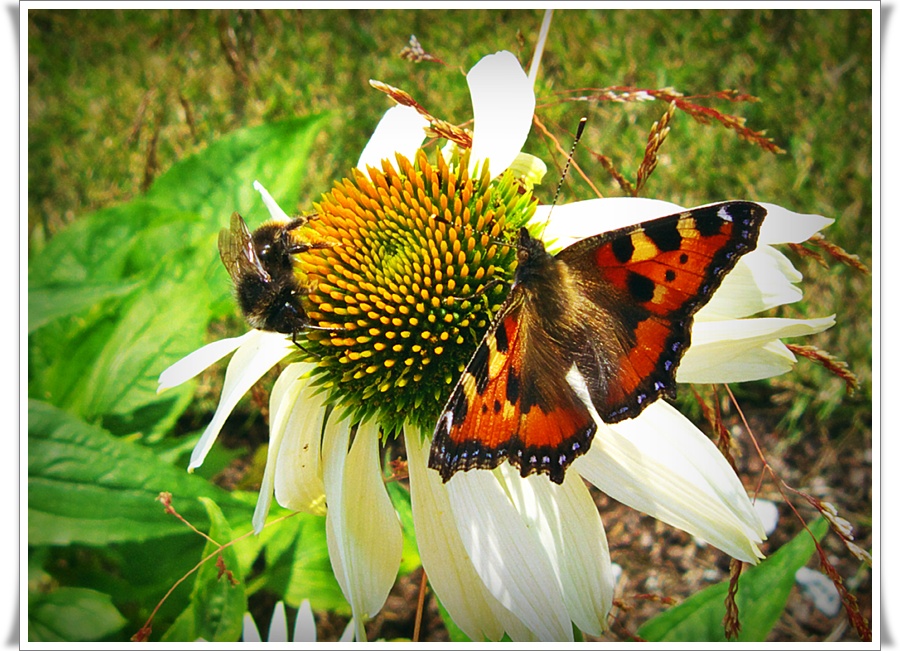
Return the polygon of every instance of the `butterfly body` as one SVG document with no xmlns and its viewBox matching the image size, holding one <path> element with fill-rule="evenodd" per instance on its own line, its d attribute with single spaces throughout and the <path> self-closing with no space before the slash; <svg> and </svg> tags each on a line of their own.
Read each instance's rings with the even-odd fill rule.
<svg viewBox="0 0 900 651">
<path fill-rule="evenodd" d="M 597 419 L 609 424 L 635 417 L 660 396 L 675 397 L 675 371 L 689 343 L 693 315 L 703 306 L 743 254 L 755 248 L 765 209 L 751 202 L 731 202 L 699 208 L 582 240 L 554 256 L 546 252 L 542 242 L 521 229 L 517 243 L 517 266 L 511 291 L 453 391 L 435 429 L 429 463 L 447 481 L 459 470 L 497 467 L 505 458 L 518 467 L 523 477 L 535 472 L 548 474 L 553 482 L 562 483 L 567 466 L 587 451 L 597 430 Z"/>
</svg>

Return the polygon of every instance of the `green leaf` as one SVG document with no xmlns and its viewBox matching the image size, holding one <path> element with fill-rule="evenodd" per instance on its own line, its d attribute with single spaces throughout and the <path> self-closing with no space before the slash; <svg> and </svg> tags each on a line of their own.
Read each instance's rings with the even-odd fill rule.
<svg viewBox="0 0 900 651">
<path fill-rule="evenodd" d="M 419 556 L 412 515 L 410 494 L 407 488 L 395 482 L 388 482 L 386 486 L 395 510 L 398 515 L 401 524 L 403 536 L 403 543 L 401 563 L 398 574 L 403 576 L 415 570 L 421 566 L 421 560 Z"/>
<path fill-rule="evenodd" d="M 350 608 L 334 576 L 328 552 L 324 517 L 301 513 L 302 525 L 299 529 L 284 596 L 285 603 L 298 608 L 303 599 L 309 599 L 313 609 L 317 611 L 327 610 L 346 615 L 350 615 Z"/>
<path fill-rule="evenodd" d="M 62 587 L 47 593 L 40 593 L 30 598 L 28 606 L 28 642 L 49 642 L 98 641 L 120 630 L 127 622 L 112 603 L 110 595 L 84 588 Z"/>
<path fill-rule="evenodd" d="M 290 214 L 296 201 L 298 185 L 303 176 L 310 150 L 326 119 L 326 114 L 295 118 L 236 131 L 220 139 L 201 152 L 174 165 L 154 183 L 147 195 L 148 199 L 180 210 L 199 213 L 212 222 L 224 226 L 232 212 L 258 208 L 261 215 L 266 212 L 253 185 L 254 180 L 259 180 L 286 211 Z"/>
<path fill-rule="evenodd" d="M 41 365 L 42 377 L 40 388 L 33 387 L 32 393 L 88 420 L 102 417 L 133 420 L 139 409 L 150 408 L 157 420 L 166 417 L 166 407 L 177 403 L 185 391 L 157 395 L 158 375 L 170 365 L 201 345 L 208 320 L 208 293 L 203 290 L 204 283 L 199 273 L 188 271 L 178 276 L 158 278 L 144 291 L 133 295 L 117 307 L 116 313 L 90 324 L 89 330 L 71 352 Z M 116 427 L 127 431 L 139 431 L 153 426 L 154 419 L 143 416 L 132 428 Z M 194 297 L 186 288 L 201 286 Z"/>
<path fill-rule="evenodd" d="M 119 298 L 129 294 L 142 284 L 136 281 L 132 282 L 86 283 L 81 284 L 73 283 L 48 285 L 30 290 L 28 296 L 28 332 L 30 333 L 62 317 L 78 314 L 97 304 L 112 298 Z"/>
<path fill-rule="evenodd" d="M 185 525 L 167 513 L 156 499 L 160 492 L 167 491 L 173 494 L 173 505 L 179 513 L 198 528 L 203 529 L 209 522 L 207 511 L 197 499 L 203 497 L 213 498 L 233 520 L 241 522 L 250 520 L 253 508 L 202 479 L 161 461 L 149 450 L 136 443 L 116 437 L 95 426 L 89 425 L 49 405 L 36 401 L 29 401 L 28 479 L 29 544 L 65 545 L 75 543 L 102 545 L 114 542 L 139 541 L 186 533 Z"/>
<path fill-rule="evenodd" d="M 757 566 L 745 570 L 740 577 L 736 599 L 742 629 L 736 641 L 763 642 L 783 612 L 798 569 L 806 564 L 815 550 L 814 542 L 808 532 L 802 530 L 793 540 Z M 722 642 L 726 639 L 722 623 L 725 613 L 724 601 L 728 590 L 728 581 L 724 581 L 702 591 L 644 624 L 637 633 L 640 637 L 649 641 L 682 642 Z M 810 524 L 810 529 L 819 541 L 829 528 L 824 520 L 820 519 Z"/>
<path fill-rule="evenodd" d="M 247 599 L 237 555 L 233 545 L 218 551 L 220 546 L 209 540 L 204 548 L 201 560 L 206 559 L 197 573 L 192 592 L 190 605 L 176 620 L 163 636 L 162 641 L 190 642 L 202 638 L 210 642 L 237 642 L 241 636 L 243 615 L 247 608 Z M 209 532 L 209 537 L 220 544 L 224 544 L 234 539 L 234 535 L 221 511 L 213 501 L 207 498 L 200 498 L 208 512 L 212 525 Z M 221 567 L 216 566 L 220 558 Z"/>
<path fill-rule="evenodd" d="M 204 232 L 204 222 L 199 214 L 176 210 L 169 206 L 153 204 L 142 197 L 129 202 L 100 210 L 82 217 L 54 236 L 43 249 L 29 259 L 29 292 L 49 287 L 110 283 L 124 280 L 133 281 L 145 280 L 147 272 L 158 267 L 162 258 L 168 254 L 196 244 L 195 239 L 207 236 L 212 242 L 212 234 Z"/>
</svg>

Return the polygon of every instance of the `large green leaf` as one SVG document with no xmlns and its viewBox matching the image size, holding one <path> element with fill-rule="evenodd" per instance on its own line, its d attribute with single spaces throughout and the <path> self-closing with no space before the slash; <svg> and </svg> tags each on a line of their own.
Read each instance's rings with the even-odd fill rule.
<svg viewBox="0 0 900 651">
<path fill-rule="evenodd" d="M 177 209 L 200 214 L 212 223 L 224 226 L 231 212 L 263 207 L 253 185 L 254 180 L 260 181 L 285 210 L 290 213 L 296 200 L 299 183 L 308 164 L 307 158 L 316 136 L 325 123 L 326 115 L 314 115 L 295 118 L 236 131 L 220 139 L 201 152 L 174 165 L 154 183 L 147 195 L 148 199 Z"/>
<path fill-rule="evenodd" d="M 74 283 L 44 285 L 30 290 L 28 297 L 28 332 L 30 333 L 60 318 L 84 312 L 89 308 L 111 298 L 117 298 L 127 295 L 140 286 L 140 281 L 124 282 Z"/>
<path fill-rule="evenodd" d="M 309 599 L 313 609 L 318 611 L 325 610 L 333 611 L 343 614 L 350 614 L 350 608 L 334 576 L 327 545 L 324 517 L 302 514 L 302 524 L 298 531 L 296 544 L 293 551 L 287 584 L 284 594 L 285 603 L 297 608 L 304 599 Z"/>
<path fill-rule="evenodd" d="M 798 569 L 806 564 L 815 550 L 814 541 L 806 531 L 802 531 L 790 542 L 760 564 L 743 572 L 740 578 L 736 600 L 742 629 L 736 641 L 763 642 L 783 612 Z M 724 581 L 702 591 L 644 624 L 637 634 L 647 641 L 684 642 L 726 642 L 722 621 L 725 614 L 724 602 L 728 589 L 728 581 Z M 828 529 L 824 519 L 818 519 L 809 527 L 819 541 Z"/>
<path fill-rule="evenodd" d="M 28 606 L 28 642 L 39 642 L 99 641 L 121 629 L 126 621 L 112 603 L 110 595 L 83 588 L 63 587 L 46 593 L 32 594 Z"/>
<path fill-rule="evenodd" d="M 173 502 L 178 512 L 200 529 L 208 527 L 209 517 L 199 498 L 213 498 L 235 522 L 250 521 L 252 507 L 202 479 L 161 461 L 151 451 L 136 443 L 112 435 L 98 427 L 89 425 L 52 406 L 36 401 L 29 401 L 28 482 L 29 544 L 65 545 L 75 543 L 102 545 L 114 542 L 140 541 L 185 533 L 186 525 L 166 513 L 156 498 L 163 490 L 173 494 Z"/>
<path fill-rule="evenodd" d="M 233 546 L 227 546 L 211 559 L 205 561 L 198 571 L 193 586 L 190 604 L 166 632 L 162 641 L 192 642 L 200 638 L 210 642 L 233 642 L 240 639 L 243 615 L 247 608 L 246 592 L 237 555 Z M 221 511 L 211 499 L 200 498 L 208 511 L 212 524 L 208 536 L 222 545 L 235 537 Z M 205 559 L 218 550 L 220 546 L 209 540 L 203 551 L 201 559 Z"/>
<path fill-rule="evenodd" d="M 184 390 L 157 395 L 158 377 L 162 370 L 201 345 L 208 320 L 208 293 L 200 271 L 185 270 L 177 275 L 163 275 L 151 282 L 145 291 L 136 292 L 116 306 L 115 313 L 99 314 L 82 329 L 72 329 L 69 333 L 83 332 L 77 344 L 69 338 L 70 349 L 48 357 L 46 348 L 59 349 L 55 343 L 49 343 L 39 358 L 31 360 L 31 371 L 35 379 L 31 388 L 32 394 L 89 420 L 115 417 L 120 420 L 137 420 L 133 427 L 109 426 L 120 431 L 140 431 L 152 428 L 155 422 L 165 418 L 168 406 L 179 403 L 186 395 Z M 197 296 L 192 296 L 188 288 L 196 287 Z M 152 417 L 138 411 L 147 407 Z"/>
</svg>

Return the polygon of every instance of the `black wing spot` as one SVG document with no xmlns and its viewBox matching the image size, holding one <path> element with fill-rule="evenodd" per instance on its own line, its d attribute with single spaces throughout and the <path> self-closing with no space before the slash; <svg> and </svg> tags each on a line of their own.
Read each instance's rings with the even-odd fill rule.
<svg viewBox="0 0 900 651">
<path fill-rule="evenodd" d="M 653 297 L 655 286 L 654 281 L 640 274 L 633 272 L 628 272 L 627 283 L 628 291 L 635 300 L 639 302 L 649 302 Z"/>
<path fill-rule="evenodd" d="M 496 350 L 500 353 L 506 353 L 509 348 L 508 334 L 503 323 L 501 323 L 497 328 L 494 334 L 496 342 Z"/>
<path fill-rule="evenodd" d="M 722 218 L 718 216 L 716 207 L 709 208 L 697 211 L 694 215 L 694 219 L 698 232 L 705 237 L 710 237 L 720 234 L 721 229 L 725 222 Z"/>
<path fill-rule="evenodd" d="M 508 401 L 513 404 L 518 403 L 520 394 L 520 381 L 512 365 L 511 364 L 508 368 L 506 397 Z"/>
<path fill-rule="evenodd" d="M 675 251 L 681 248 L 682 237 L 678 230 L 678 224 L 676 220 L 672 220 L 663 222 L 645 230 L 646 235 L 656 246 L 660 251 L 667 252 Z"/>
<path fill-rule="evenodd" d="M 630 260 L 634 252 L 634 245 L 630 236 L 628 237 L 622 237 L 612 240 L 611 247 L 613 254 L 618 262 L 625 263 Z"/>
</svg>

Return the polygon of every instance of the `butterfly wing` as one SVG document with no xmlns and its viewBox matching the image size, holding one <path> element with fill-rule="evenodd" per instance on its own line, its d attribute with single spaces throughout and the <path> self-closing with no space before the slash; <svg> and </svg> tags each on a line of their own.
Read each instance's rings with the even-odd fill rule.
<svg viewBox="0 0 900 651">
<path fill-rule="evenodd" d="M 604 422 L 611 423 L 634 417 L 661 395 L 674 396 L 676 369 L 689 344 L 694 314 L 706 303 L 741 256 L 754 249 L 766 211 L 762 206 L 749 202 L 728 202 L 699 208 L 585 239 L 562 251 L 558 256 L 576 276 L 581 295 L 604 311 L 592 328 L 606 333 L 599 373 L 592 370 L 598 363 L 590 341 L 581 344 L 581 366 L 593 403 Z"/>
<path fill-rule="evenodd" d="M 549 474 L 552 481 L 562 483 L 567 466 L 588 448 L 597 428 L 591 409 L 605 422 L 612 423 L 636 416 L 662 395 L 674 396 L 676 368 L 689 344 L 693 315 L 706 303 L 741 256 L 754 249 L 766 209 L 750 202 L 730 202 L 692 210 L 582 240 L 561 252 L 551 263 L 527 262 L 523 269 L 523 243 L 520 238 L 517 283 L 458 382 L 434 432 L 429 464 L 447 481 L 458 470 L 495 467 L 507 457 L 526 476 L 534 472 Z M 545 252 L 525 235 L 525 244 L 534 258 Z"/>
<path fill-rule="evenodd" d="M 577 396 L 559 370 L 569 352 L 523 315 L 526 297 L 522 290 L 515 287 L 460 378 L 435 429 L 428 466 L 439 471 L 445 482 L 457 471 L 475 468 L 494 468 L 506 458 L 519 468 L 522 476 L 537 472 L 548 473 L 553 481 L 561 484 L 566 468 L 577 455 L 586 451 L 596 430 L 596 424 L 583 400 Z"/>
</svg>

